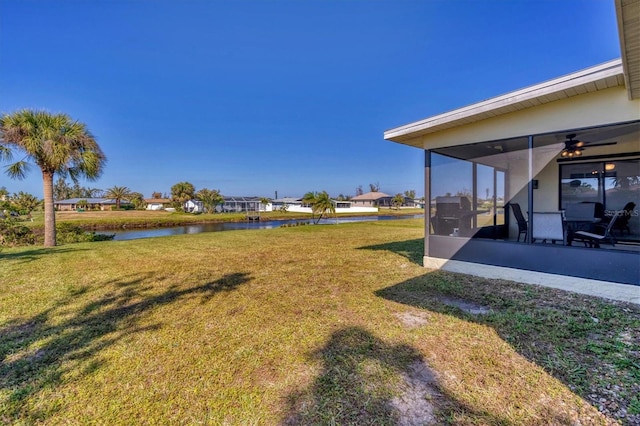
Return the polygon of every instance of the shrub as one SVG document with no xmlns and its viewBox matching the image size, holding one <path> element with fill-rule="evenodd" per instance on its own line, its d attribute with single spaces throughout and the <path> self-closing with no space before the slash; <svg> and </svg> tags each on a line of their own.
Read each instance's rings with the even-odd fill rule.
<svg viewBox="0 0 640 426">
<path fill-rule="evenodd" d="M 0 221 L 0 246 L 10 246 L 31 245 L 35 243 L 36 237 L 32 230 L 28 227 L 17 223 L 15 219 L 9 218 Z"/>
<path fill-rule="evenodd" d="M 62 223 L 56 227 L 57 235 L 57 244 L 67 244 L 83 242 L 103 241 L 112 240 L 115 236 L 115 234 L 97 234 L 94 232 L 89 232 L 84 230 L 79 226 L 68 223 Z"/>
</svg>

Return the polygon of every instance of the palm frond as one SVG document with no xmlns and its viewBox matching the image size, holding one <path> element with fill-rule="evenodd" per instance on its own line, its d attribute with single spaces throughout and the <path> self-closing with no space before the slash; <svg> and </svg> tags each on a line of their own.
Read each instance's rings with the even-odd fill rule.
<svg viewBox="0 0 640 426">
<path fill-rule="evenodd" d="M 12 159 L 13 155 L 12 156 L 12 152 L 8 146 L 5 146 L 0 144 L 0 160 L 4 160 L 8 161 Z"/>
<path fill-rule="evenodd" d="M 11 164 L 6 167 L 6 172 L 10 177 L 14 179 L 23 180 L 26 176 L 26 175 L 29 170 L 29 163 L 23 160 L 15 163 Z"/>
</svg>

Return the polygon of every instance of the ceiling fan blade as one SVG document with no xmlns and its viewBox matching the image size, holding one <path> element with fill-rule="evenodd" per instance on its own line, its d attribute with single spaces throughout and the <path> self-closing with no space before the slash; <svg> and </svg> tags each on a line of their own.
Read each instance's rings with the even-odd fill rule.
<svg viewBox="0 0 640 426">
<path fill-rule="evenodd" d="M 617 144 L 617 141 L 613 141 L 611 142 L 590 143 L 586 143 L 585 145 L 582 146 L 586 147 L 590 147 L 603 146 L 613 145 Z"/>
</svg>

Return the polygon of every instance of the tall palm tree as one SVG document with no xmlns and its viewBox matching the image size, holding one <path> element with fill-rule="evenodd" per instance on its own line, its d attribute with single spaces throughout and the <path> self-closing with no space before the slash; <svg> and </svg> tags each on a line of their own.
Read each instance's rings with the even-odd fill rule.
<svg viewBox="0 0 640 426">
<path fill-rule="evenodd" d="M 312 211 L 318 213 L 319 217 L 316 223 L 319 223 L 320 220 L 327 211 L 331 213 L 335 214 L 335 204 L 326 191 L 321 191 L 323 192 L 318 193 L 315 199 L 315 201 L 312 207 Z"/>
<path fill-rule="evenodd" d="M 310 191 L 309 190 L 302 198 L 302 203 L 311 207 L 312 213 L 312 220 L 313 222 L 315 216 L 314 215 L 315 212 L 314 205 L 316 201 L 318 195 L 316 192 Z"/>
<path fill-rule="evenodd" d="M 103 194 L 105 198 L 115 199 L 116 205 L 116 209 L 120 209 L 122 199 L 128 199 L 132 195 L 132 191 L 128 187 L 124 186 L 115 186 L 108 189 Z"/>
<path fill-rule="evenodd" d="M 55 215 L 53 193 L 53 180 L 56 173 L 65 176 L 70 175 L 75 181 L 79 177 L 84 177 L 89 180 L 95 180 L 100 176 L 106 162 L 106 157 L 100 148 L 94 137 L 83 123 L 74 120 L 65 114 L 52 114 L 45 111 L 25 110 L 3 115 L 0 119 L 0 143 L 4 146 L 3 150 L 15 149 L 25 154 L 23 158 L 7 167 L 7 173 L 11 178 L 23 179 L 26 175 L 30 162 L 35 163 L 42 171 L 44 200 L 45 247 L 51 247 L 56 245 Z"/>
</svg>

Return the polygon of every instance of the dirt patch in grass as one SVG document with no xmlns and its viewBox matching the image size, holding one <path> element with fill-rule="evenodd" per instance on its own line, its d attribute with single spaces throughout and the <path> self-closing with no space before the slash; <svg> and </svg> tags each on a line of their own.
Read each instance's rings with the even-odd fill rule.
<svg viewBox="0 0 640 426">
<path fill-rule="evenodd" d="M 420 327 L 428 323 L 428 314 L 424 312 L 401 312 L 399 313 L 394 313 L 395 317 L 399 319 L 404 326 L 411 329 L 412 328 Z"/>
<path fill-rule="evenodd" d="M 442 400 L 442 394 L 438 391 L 437 384 L 437 380 L 433 371 L 422 360 L 417 360 L 410 364 L 399 387 L 400 394 L 391 400 L 392 405 L 398 413 L 398 426 L 418 426 L 422 425 L 426 426 L 439 424 L 436 412 L 439 408 L 438 400 Z"/>
<path fill-rule="evenodd" d="M 485 306 L 459 298 L 440 296 L 435 298 L 436 301 L 445 305 L 457 308 L 467 313 L 474 315 L 482 315 L 490 313 L 491 311 L 490 307 Z"/>
</svg>

